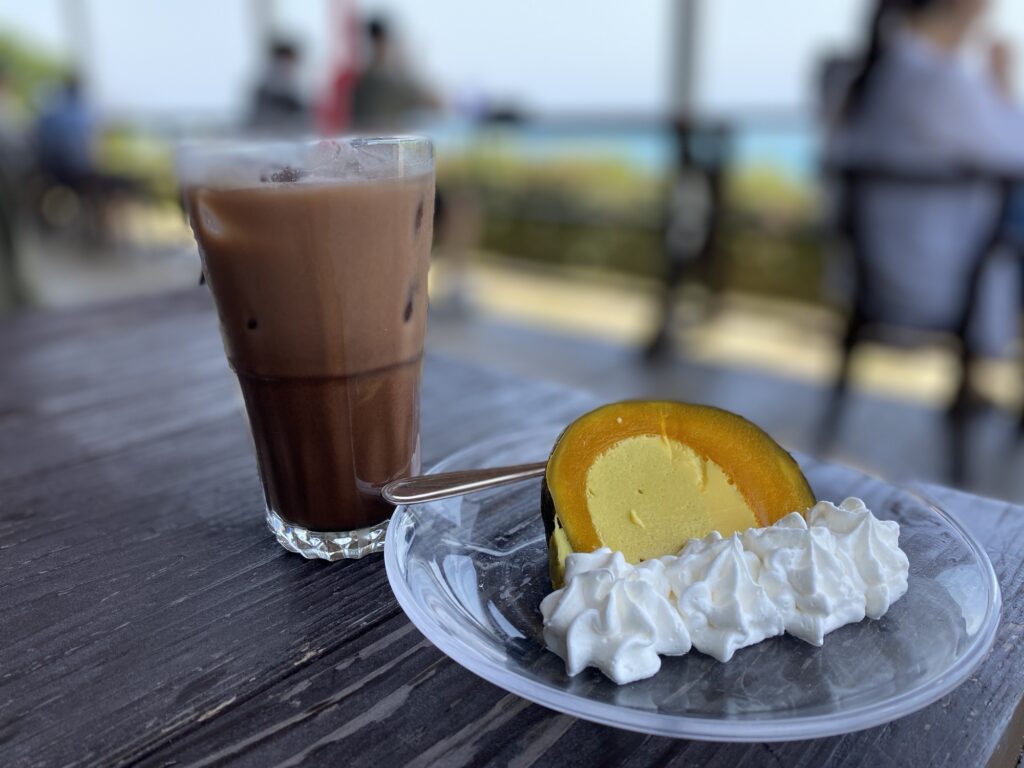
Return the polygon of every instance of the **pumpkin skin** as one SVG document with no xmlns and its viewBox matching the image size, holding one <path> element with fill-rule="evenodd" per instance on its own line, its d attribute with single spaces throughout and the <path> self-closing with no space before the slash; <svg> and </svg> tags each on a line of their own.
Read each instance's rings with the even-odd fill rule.
<svg viewBox="0 0 1024 768">
<path fill-rule="evenodd" d="M 549 568 L 554 586 L 561 586 L 565 556 L 571 552 L 589 552 L 605 546 L 626 552 L 631 561 L 677 553 L 685 540 L 719 530 L 724 536 L 747 527 L 770 525 L 793 511 L 804 512 L 815 503 L 813 493 L 794 459 L 760 428 L 736 414 L 709 406 L 669 401 L 626 401 L 605 405 L 580 417 L 563 431 L 549 456 L 541 494 L 541 508 L 549 550 Z M 646 531 L 644 524 L 626 502 L 605 501 L 619 474 L 640 495 L 647 484 L 675 498 L 675 493 L 709 506 L 696 517 L 687 503 L 658 507 L 651 496 L 636 498 L 648 504 L 643 516 L 655 525 L 638 548 L 634 540 L 646 534 L 616 521 L 608 522 L 610 504 L 615 515 L 628 516 Z M 735 508 L 731 514 L 716 518 L 716 498 Z M 700 495 L 713 486 L 715 499 L 703 500 Z M 595 488 L 601 488 L 601 501 L 595 500 Z M 659 445 L 667 452 L 661 458 Z"/>
</svg>

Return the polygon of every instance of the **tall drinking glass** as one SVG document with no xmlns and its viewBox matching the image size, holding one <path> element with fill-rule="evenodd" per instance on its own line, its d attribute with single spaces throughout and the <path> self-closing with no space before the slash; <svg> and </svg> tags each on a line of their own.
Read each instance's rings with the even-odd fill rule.
<svg viewBox="0 0 1024 768">
<path fill-rule="evenodd" d="M 422 138 L 396 137 L 299 142 L 210 145 L 182 149 L 177 165 L 190 220 L 217 309 L 227 358 L 238 378 L 249 419 L 265 496 L 267 521 L 282 546 L 310 558 L 356 558 L 381 549 L 390 506 L 380 498 L 379 487 L 391 480 L 419 472 L 419 391 L 427 307 L 427 275 L 434 207 L 434 168 L 431 142 Z"/>
</svg>

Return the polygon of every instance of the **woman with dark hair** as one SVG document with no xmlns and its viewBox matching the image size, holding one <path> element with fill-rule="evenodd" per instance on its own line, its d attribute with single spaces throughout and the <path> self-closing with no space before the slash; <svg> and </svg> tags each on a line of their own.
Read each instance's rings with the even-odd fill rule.
<svg viewBox="0 0 1024 768">
<path fill-rule="evenodd" d="M 991 47 L 988 72 L 970 66 L 964 55 L 966 44 L 986 9 L 987 0 L 879 0 L 871 17 L 870 31 L 860 67 L 834 117 L 827 150 L 832 163 L 932 174 L 967 169 L 997 173 L 1024 172 L 1024 114 L 1013 104 L 1010 92 L 1008 48 L 998 45 Z M 864 252 L 872 294 L 865 297 L 879 319 L 911 327 L 949 328 L 961 305 L 964 287 L 981 244 L 998 211 L 998 199 L 991 187 L 980 183 L 932 188 L 877 182 L 862 199 Z M 1015 336 L 1019 291 L 1013 262 L 996 259 L 982 279 L 982 300 L 969 332 L 973 349 L 984 354 L 1004 354 Z"/>
</svg>

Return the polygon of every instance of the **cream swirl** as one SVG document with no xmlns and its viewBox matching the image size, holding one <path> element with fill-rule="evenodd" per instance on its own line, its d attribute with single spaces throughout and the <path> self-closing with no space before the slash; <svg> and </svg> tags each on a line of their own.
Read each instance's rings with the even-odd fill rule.
<svg viewBox="0 0 1024 768">
<path fill-rule="evenodd" d="M 898 547 L 899 525 L 894 521 L 879 520 L 868 510 L 863 501 L 857 498 L 847 498 L 838 506 L 828 502 L 820 502 L 810 511 L 808 518 L 811 526 L 827 528 L 834 537 L 837 555 L 844 560 L 847 572 L 865 596 L 865 613 L 869 618 L 877 619 L 884 615 L 892 604 L 907 592 L 909 564 L 906 554 Z"/>
<path fill-rule="evenodd" d="M 817 646 L 822 646 L 824 635 L 848 623 L 861 621 L 865 616 L 865 596 L 849 576 L 847 567 L 837 554 L 834 536 L 826 527 L 809 528 L 803 516 L 793 513 L 769 527 L 748 530 L 742 534 L 743 543 L 748 552 L 758 557 L 761 563 L 759 582 L 782 617 L 786 632 Z"/>
<path fill-rule="evenodd" d="M 663 558 L 675 603 L 694 645 L 698 650 L 724 662 L 731 659 L 736 650 L 783 632 L 783 622 L 779 613 L 758 581 L 762 564 L 755 555 L 744 550 L 738 534 L 726 539 L 715 532 L 704 538 L 688 542 L 678 556 Z"/>
<path fill-rule="evenodd" d="M 572 557 L 566 572 L 566 587 L 549 594 L 540 605 L 544 620 L 544 636 L 547 646 L 565 661 L 568 675 L 575 675 L 588 666 L 595 666 L 616 683 L 622 684 L 651 676 L 661 668 L 660 655 L 679 655 L 687 653 L 691 647 L 690 637 L 680 615 L 667 598 L 668 589 L 664 566 L 658 559 L 634 566 L 627 563 L 621 553 L 602 548 L 595 552 Z"/>
<path fill-rule="evenodd" d="M 688 542 L 678 554 L 633 565 L 609 549 L 570 554 L 566 561 L 565 587 L 548 595 L 541 604 L 545 644 L 565 661 L 569 676 L 593 665 L 618 684 L 649 677 L 661 669 L 660 655 L 682 655 L 694 648 L 724 662 L 738 650 L 785 631 L 812 644 L 821 645 L 826 634 L 846 624 L 881 616 L 907 591 L 909 562 L 898 544 L 899 526 L 895 522 L 878 520 L 859 499 L 850 498 L 838 505 L 820 501 L 805 517 L 794 512 L 770 527 L 748 530 L 724 540 L 717 532 Z"/>
</svg>

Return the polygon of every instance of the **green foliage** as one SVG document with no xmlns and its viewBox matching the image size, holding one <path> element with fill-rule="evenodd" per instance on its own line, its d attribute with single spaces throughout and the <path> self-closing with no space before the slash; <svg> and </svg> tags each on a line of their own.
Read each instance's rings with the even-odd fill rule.
<svg viewBox="0 0 1024 768">
<path fill-rule="evenodd" d="M 768 233 L 754 228 L 733 226 L 726 228 L 722 235 L 720 252 L 724 263 L 724 284 L 729 290 L 818 303 L 824 301 L 821 290 L 824 270 L 824 254 L 820 243 L 811 238 L 793 233 Z"/>
<path fill-rule="evenodd" d="M 752 166 L 733 173 L 727 185 L 726 195 L 728 204 L 731 210 L 742 215 L 792 223 L 805 223 L 813 219 L 817 214 L 813 193 L 809 186 L 796 180 L 772 166 Z"/>
<path fill-rule="evenodd" d="M 631 275 L 658 277 L 666 270 L 660 225 L 664 212 L 667 178 L 652 177 L 623 162 L 602 158 L 526 158 L 512 153 L 473 151 L 447 158 L 438 168 L 441 189 L 459 186 L 474 190 L 483 207 L 483 248 L 529 261 L 565 266 L 597 268 Z M 813 301 L 819 301 L 823 259 L 821 244 L 807 234 L 817 215 L 813 190 L 770 168 L 749 168 L 733 174 L 726 185 L 726 215 L 723 220 L 719 249 L 726 289 Z"/>
<path fill-rule="evenodd" d="M 41 92 L 70 73 L 69 67 L 57 57 L 37 46 L 27 42 L 7 30 L 0 30 L 0 68 L 6 76 L 12 91 L 26 108 L 33 104 Z"/>
<path fill-rule="evenodd" d="M 174 174 L 172 149 L 165 140 L 146 135 L 124 125 L 116 125 L 105 128 L 99 143 L 98 152 L 98 162 L 105 172 L 140 180 L 154 196 L 170 201 L 177 199 L 177 182 Z"/>
<path fill-rule="evenodd" d="M 548 221 L 526 221 L 522 219 L 489 217 L 486 222 L 482 246 L 486 249 L 534 262 L 564 266 L 595 268 L 635 275 L 650 276 L 658 274 L 661 267 L 660 233 L 652 229 L 617 227 L 596 227 L 583 223 Z"/>
<path fill-rule="evenodd" d="M 441 161 L 438 172 L 441 189 L 459 187 L 471 189 L 483 203 L 483 248 L 530 261 L 558 265 L 593 267 L 632 274 L 653 275 L 660 269 L 660 233 L 658 229 L 664 203 L 664 181 L 638 171 L 627 163 L 614 158 L 575 156 L 554 156 L 537 159 L 502 150 L 475 149 Z"/>
<path fill-rule="evenodd" d="M 660 202 L 665 181 L 639 171 L 627 162 L 608 157 L 556 156 L 541 159 L 527 158 L 512 151 L 477 149 L 439 160 L 438 175 L 448 183 L 474 186 L 485 190 L 497 199 L 512 198 L 532 199 L 532 195 L 540 195 L 547 200 L 577 208 L 616 212 L 630 206 L 650 206 Z"/>
<path fill-rule="evenodd" d="M 726 186 L 726 215 L 721 234 L 721 249 L 725 265 L 725 284 L 732 290 L 814 302 L 821 302 L 825 255 L 820 239 L 815 234 L 821 214 L 814 188 L 771 167 L 755 166 L 733 172 Z"/>
</svg>

